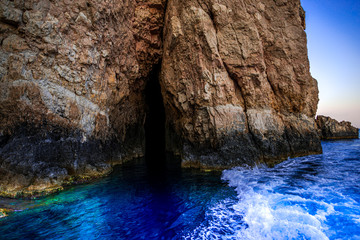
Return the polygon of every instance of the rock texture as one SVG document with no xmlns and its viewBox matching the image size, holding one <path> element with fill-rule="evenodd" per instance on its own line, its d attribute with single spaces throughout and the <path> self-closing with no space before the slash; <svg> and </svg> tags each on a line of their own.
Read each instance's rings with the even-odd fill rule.
<svg viewBox="0 0 360 240">
<path fill-rule="evenodd" d="M 307 55 L 304 13 L 299 0 L 225 0 L 220 2 L 213 0 L 198 1 L 190 0 L 81 0 L 77 1 L 61 0 L 3 0 L 0 6 L 0 196 L 36 196 L 56 191 L 70 183 L 104 175 L 111 171 L 111 166 L 144 154 L 146 107 L 145 88 L 149 79 L 159 75 L 166 116 L 166 150 L 181 156 L 183 167 L 226 168 L 243 164 L 265 163 L 272 165 L 288 157 L 321 152 L 320 140 L 316 132 L 314 119 L 318 100 L 317 82 L 310 75 Z M 154 71 L 161 62 L 160 73 Z"/>
<path fill-rule="evenodd" d="M 336 120 L 326 116 L 319 115 L 318 117 L 317 115 L 316 122 L 317 126 L 319 135 L 322 139 L 326 140 L 335 139 L 354 139 L 359 138 L 359 129 L 355 127 L 352 126 L 350 122 L 346 121 L 343 121 L 339 122 Z"/>
<path fill-rule="evenodd" d="M 198 1 L 188 0 L 169 0 L 166 14 L 164 34 L 164 49 L 161 76 L 166 111 L 173 113 L 167 115 L 168 132 L 167 137 L 167 149 L 181 155 L 183 159 L 183 166 L 220 168 L 239 165 L 244 163 L 251 164 L 264 162 L 271 165 L 288 157 L 321 152 L 320 141 L 315 130 L 314 117 L 317 109 L 318 97 L 317 81 L 310 76 L 307 53 L 304 14 L 300 1 L 248 0 L 225 0 L 220 2 L 215 0 Z"/>
<path fill-rule="evenodd" d="M 144 154 L 144 134 L 143 125 L 145 114 L 144 88 L 149 74 L 161 58 L 161 33 L 164 15 L 164 2 L 160 0 L 136 1 L 127 0 L 117 1 L 82 0 L 78 1 L 63 0 L 59 1 L 36 0 L 26 1 L 5 1 L 0 2 L 0 186 L 0 194 L 13 196 L 56 191 L 65 183 L 86 177 L 93 177 L 105 174 L 111 170 L 110 164 L 119 163 Z"/>
</svg>

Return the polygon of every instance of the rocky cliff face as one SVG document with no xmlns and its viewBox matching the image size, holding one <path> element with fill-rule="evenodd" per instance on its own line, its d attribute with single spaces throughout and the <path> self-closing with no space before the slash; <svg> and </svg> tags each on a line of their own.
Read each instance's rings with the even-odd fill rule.
<svg viewBox="0 0 360 240">
<path fill-rule="evenodd" d="M 161 32 L 164 14 L 164 3 L 158 0 L 142 1 L 67 1 L 51 1 L 36 0 L 32 1 L 2 1 L 0 5 L 0 30 L 1 34 L 0 63 L 0 158 L 0 191 L 7 195 L 47 190 L 52 191 L 58 189 L 65 182 L 72 181 L 72 177 L 80 178 L 105 174 L 111 169 L 109 163 L 118 163 L 144 154 L 144 133 L 143 126 L 145 115 L 144 89 L 149 75 L 154 65 L 158 64 L 161 57 Z"/>
<path fill-rule="evenodd" d="M 179 153 L 183 158 L 183 166 L 216 167 L 233 166 L 245 163 L 263 162 L 271 164 L 289 156 L 297 156 L 321 151 L 320 142 L 314 129 L 314 117 L 317 109 L 318 95 L 317 82 L 310 76 L 305 34 L 304 13 L 299 1 L 249 0 L 230 0 L 219 2 L 214 0 L 200 1 L 190 1 L 170 0 L 167 8 L 164 33 L 164 49 L 161 76 L 161 80 L 167 111 L 173 113 L 166 116 L 169 131 L 167 144 L 169 150 Z"/>
<path fill-rule="evenodd" d="M 41 194 L 58 190 L 65 184 L 105 174 L 111 170 L 111 165 L 123 162 L 134 157 L 144 155 L 145 134 L 144 129 L 147 107 L 145 88 L 150 79 L 159 76 L 166 116 L 166 149 L 181 156 L 183 167 L 223 168 L 242 164 L 267 163 L 271 165 L 288 157 L 321 152 L 320 140 L 315 131 L 314 120 L 318 99 L 317 82 L 310 76 L 307 56 L 304 14 L 299 1 L 261 0 L 226 0 L 221 3 L 211 0 L 204 1 L 182 0 L 124 0 L 114 1 L 82 0 L 78 1 L 20 0 L 4 0 L 0 5 L 0 194 L 10 196 Z M 161 67 L 158 75 L 156 70 L 161 61 Z"/>
<path fill-rule="evenodd" d="M 322 139 L 326 140 L 335 139 L 354 139 L 359 138 L 359 129 L 355 127 L 352 126 L 350 122 L 345 121 L 339 122 L 336 120 L 326 116 L 319 115 L 318 117 L 317 115 L 316 122 L 317 126 L 319 135 Z"/>
</svg>

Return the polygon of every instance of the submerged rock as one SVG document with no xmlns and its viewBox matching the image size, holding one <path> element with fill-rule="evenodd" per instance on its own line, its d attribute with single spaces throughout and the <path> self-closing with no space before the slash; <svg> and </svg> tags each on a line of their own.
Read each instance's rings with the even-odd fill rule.
<svg viewBox="0 0 360 240">
<path fill-rule="evenodd" d="M 316 117 L 316 122 L 318 129 L 319 135 L 322 139 L 326 140 L 335 139 L 354 139 L 359 138 L 359 129 L 351 125 L 351 122 L 345 121 L 338 122 L 338 121 L 329 117 L 320 115 Z"/>
<path fill-rule="evenodd" d="M 214 0 L 199 1 L 189 0 L 101 1 L 50 1 L 46 0 L 22 1 L 4 0 L 0 7 L 0 156 L 0 196 L 37 196 L 61 190 L 64 185 L 108 174 L 112 166 L 145 154 L 145 138 L 146 116 L 150 114 L 145 89 L 149 80 L 160 82 L 166 118 L 166 136 L 153 136 L 154 142 L 159 137 L 166 137 L 166 150 L 180 156 L 183 167 L 224 168 L 245 164 L 265 163 L 271 166 L 290 156 L 297 156 L 322 152 L 320 140 L 316 132 L 314 117 L 317 109 L 318 97 L 317 81 L 310 76 L 307 54 L 304 13 L 299 1 L 247 0 L 218 2 Z"/>
</svg>

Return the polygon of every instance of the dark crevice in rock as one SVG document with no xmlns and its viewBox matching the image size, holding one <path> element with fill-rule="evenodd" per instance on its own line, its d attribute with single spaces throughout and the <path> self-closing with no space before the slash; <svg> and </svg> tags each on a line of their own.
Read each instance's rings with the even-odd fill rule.
<svg viewBox="0 0 360 240">
<path fill-rule="evenodd" d="M 165 0 L 163 4 L 163 16 L 162 21 L 163 25 L 165 23 L 166 15 L 168 4 L 168 0 Z M 164 39 L 163 36 L 164 32 L 164 28 L 162 24 L 161 33 L 161 35 L 160 33 L 162 44 Z"/>
<path fill-rule="evenodd" d="M 161 87 L 159 81 L 159 75 L 161 63 L 157 65 L 155 65 L 149 77 L 145 90 L 146 111 L 145 128 L 145 155 L 147 163 L 150 168 L 160 168 L 164 166 L 165 162 L 165 111 L 162 94 L 161 93 Z"/>
<path fill-rule="evenodd" d="M 266 75 L 266 79 L 269 84 L 270 88 L 271 88 L 274 95 L 275 96 L 277 96 L 275 89 L 275 88 L 271 82 L 268 76 L 267 77 Z M 267 73 L 265 74 L 267 75 Z"/>
<path fill-rule="evenodd" d="M 1 148 L 7 144 L 7 143 L 10 139 L 10 135 L 1 135 L 0 138 L 0 148 Z"/>
</svg>

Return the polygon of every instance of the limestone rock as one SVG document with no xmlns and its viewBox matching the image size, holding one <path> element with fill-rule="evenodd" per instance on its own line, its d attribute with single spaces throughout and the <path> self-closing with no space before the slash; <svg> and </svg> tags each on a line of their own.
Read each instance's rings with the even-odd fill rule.
<svg viewBox="0 0 360 240">
<path fill-rule="evenodd" d="M 86 177 L 96 177 L 110 172 L 112 164 L 121 163 L 135 157 L 144 155 L 144 135 L 143 124 L 145 116 L 145 102 L 143 94 L 148 76 L 154 65 L 158 64 L 161 56 L 161 32 L 163 21 L 165 2 L 157 0 L 135 1 L 104 1 L 90 0 L 70 1 L 66 0 L 54 1 L 43 0 L 23 1 L 4 0 L 0 5 L 0 143 L 0 195 L 13 196 L 32 196 L 44 194 L 61 189 L 61 185 Z"/>
<path fill-rule="evenodd" d="M 13 25 L 17 25 L 20 23 L 21 23 L 22 18 L 22 14 L 23 12 L 19 9 L 15 8 L 13 1 L 3 1 L 1 2 L 0 3 L 0 20 Z"/>
<path fill-rule="evenodd" d="M 317 109 L 318 95 L 317 82 L 310 75 L 307 55 L 304 14 L 299 1 L 249 0 L 200 1 L 188 0 L 131 0 L 115 1 L 83 0 L 76 1 L 62 0 L 55 1 L 45 0 L 17 1 L 3 0 L 0 7 L 0 196 L 36 196 L 61 190 L 64 185 L 104 175 L 111 171 L 111 166 L 144 154 L 146 107 L 145 86 L 156 75 L 160 62 L 160 82 L 166 117 L 166 149 L 180 156 L 184 167 L 225 168 L 246 164 L 264 163 L 271 165 L 289 157 L 321 152 L 320 140 L 316 132 L 314 117 Z"/>
<path fill-rule="evenodd" d="M 336 120 L 326 116 L 319 115 L 318 117 L 317 115 L 316 122 L 317 126 L 320 137 L 325 140 L 334 139 L 354 139 L 359 138 L 359 129 L 351 125 L 351 123 L 347 121 L 343 121 L 339 122 Z"/>
<path fill-rule="evenodd" d="M 164 50 L 162 63 L 161 80 L 166 110 L 173 114 L 167 114 L 168 135 L 167 142 L 167 149 L 177 153 L 183 157 L 183 166 L 195 166 L 215 168 L 229 167 L 248 163 L 252 164 L 264 162 L 270 165 L 288 157 L 321 152 L 320 141 L 316 133 L 314 118 L 317 109 L 318 97 L 317 81 L 310 76 L 306 44 L 306 35 L 304 31 L 304 13 L 299 1 L 285 1 L 261 0 L 217 1 L 169 0 L 167 8 L 164 32 Z"/>
</svg>

